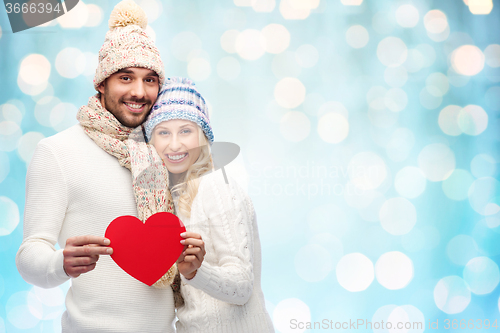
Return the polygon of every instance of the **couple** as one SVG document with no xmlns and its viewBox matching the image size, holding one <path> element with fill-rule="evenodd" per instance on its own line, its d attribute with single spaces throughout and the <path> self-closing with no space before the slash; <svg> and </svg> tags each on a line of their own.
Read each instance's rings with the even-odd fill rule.
<svg viewBox="0 0 500 333">
<path fill-rule="evenodd" d="M 158 49 L 144 31 L 148 21 L 142 9 L 130 0 L 126 0 L 115 6 L 109 22 L 110 30 L 100 51 L 94 86 L 98 92 L 78 113 L 79 124 L 39 142 L 27 172 L 23 241 L 15 259 L 18 269 L 26 282 L 45 288 L 53 288 L 71 279 L 71 285 L 66 297 L 66 310 L 62 317 L 62 332 L 70 332 L 185 332 L 274 332 L 272 322 L 266 310 L 260 284 L 260 244 L 253 206 L 249 198 L 231 178 L 226 184 L 221 170 L 202 176 L 213 168 L 209 149 L 213 136 L 204 99 L 188 79 L 165 79 Z M 109 223 L 119 216 L 132 215 L 144 221 L 156 212 L 174 212 L 184 223 L 187 231 L 182 234 L 184 249 L 176 264 L 152 287 L 140 282 L 121 270 L 109 256 L 113 250 L 113 244 L 103 236 Z"/>
</svg>

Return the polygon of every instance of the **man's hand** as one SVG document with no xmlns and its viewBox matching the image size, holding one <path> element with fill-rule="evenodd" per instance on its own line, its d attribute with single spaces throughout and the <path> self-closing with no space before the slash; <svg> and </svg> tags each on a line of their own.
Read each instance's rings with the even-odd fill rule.
<svg viewBox="0 0 500 333">
<path fill-rule="evenodd" d="M 185 245 L 184 251 L 181 254 L 177 262 L 179 272 L 187 279 L 192 279 L 195 275 L 197 270 L 201 265 L 204 259 L 205 253 L 206 255 L 204 242 L 199 234 L 192 232 L 181 233 L 181 237 L 187 238 L 184 240 L 180 240 L 181 244 Z"/>
<path fill-rule="evenodd" d="M 63 267 L 67 275 L 74 278 L 78 277 L 80 274 L 88 272 L 94 269 L 99 258 L 99 255 L 109 255 L 113 253 L 113 249 L 106 246 L 110 244 L 110 240 L 102 237 L 88 235 L 86 236 L 77 236 L 68 238 L 63 252 L 64 258 Z"/>
</svg>

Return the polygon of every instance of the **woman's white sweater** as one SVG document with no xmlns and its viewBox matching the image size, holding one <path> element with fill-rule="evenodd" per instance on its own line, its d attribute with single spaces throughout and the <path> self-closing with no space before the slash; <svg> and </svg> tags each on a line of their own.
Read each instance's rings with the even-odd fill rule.
<svg viewBox="0 0 500 333">
<path fill-rule="evenodd" d="M 199 233 L 205 243 L 206 254 L 203 263 L 191 280 L 185 279 L 182 275 L 181 292 L 186 304 L 176 310 L 179 321 L 175 323 L 178 333 L 218 332 L 259 333 L 274 332 L 272 321 L 265 308 L 265 301 L 261 287 L 261 250 L 255 213 L 251 200 L 231 177 L 227 185 L 220 170 L 202 177 L 197 195 L 193 201 L 190 219 L 179 213 L 176 195 L 174 199 L 177 215 L 185 225 L 187 230 Z"/>
</svg>

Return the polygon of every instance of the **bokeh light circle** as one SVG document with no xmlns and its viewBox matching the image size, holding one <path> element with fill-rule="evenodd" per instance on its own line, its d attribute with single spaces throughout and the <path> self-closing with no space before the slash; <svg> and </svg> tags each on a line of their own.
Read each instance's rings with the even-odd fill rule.
<svg viewBox="0 0 500 333">
<path fill-rule="evenodd" d="M 495 68 L 500 67 L 500 45 L 496 44 L 490 44 L 492 45 L 488 45 L 484 51 L 485 59 L 486 64 L 491 67 Z"/>
<path fill-rule="evenodd" d="M 26 83 L 32 86 L 38 86 L 47 82 L 50 75 L 51 69 L 51 64 L 44 55 L 38 54 L 31 54 L 22 60 L 20 67 L 19 73 L 19 77 Z"/>
<path fill-rule="evenodd" d="M 336 273 L 337 279 L 340 285 L 347 290 L 353 292 L 357 292 L 362 291 L 368 288 L 374 279 L 374 270 L 373 263 L 364 255 L 360 253 L 350 253 L 341 258 L 336 267 Z"/>
<path fill-rule="evenodd" d="M 267 13 L 273 11 L 276 5 L 276 1 L 274 0 L 255 0 L 251 2 L 251 4 L 252 8 L 257 12 L 263 12 Z"/>
<path fill-rule="evenodd" d="M 39 141 L 45 137 L 42 133 L 36 132 L 28 132 L 22 136 L 19 142 L 18 149 L 18 153 L 22 160 L 29 163 L 37 145 Z"/>
<path fill-rule="evenodd" d="M 448 314 L 455 314 L 463 312 L 467 307 L 471 300 L 471 292 L 466 282 L 461 278 L 457 276 L 448 276 L 441 279 L 436 285 L 434 289 L 434 300 L 437 307 L 442 311 Z"/>
<path fill-rule="evenodd" d="M 498 193 L 500 193 L 500 182 L 492 177 L 482 177 L 475 180 L 470 187 L 468 192 L 469 202 L 472 208 L 477 212 L 482 215 L 488 215 L 491 205 L 500 205 Z"/>
<path fill-rule="evenodd" d="M 377 47 L 377 56 L 381 63 L 386 66 L 391 67 L 396 67 L 403 64 L 405 62 L 408 55 L 408 50 L 406 45 L 402 39 L 395 37 L 387 37 L 380 41 Z"/>
<path fill-rule="evenodd" d="M 402 197 L 395 197 L 387 200 L 380 209 L 379 213 L 379 217 L 381 225 L 387 232 L 393 235 L 404 235 L 411 231 L 417 221 L 417 215 L 415 207 L 410 201 Z"/>
<path fill-rule="evenodd" d="M 411 199 L 415 198 L 421 195 L 424 191 L 426 187 L 426 180 L 425 176 L 422 171 L 418 168 L 413 166 L 407 166 L 403 168 L 396 174 L 394 182 L 394 186 L 397 192 L 403 197 Z"/>
<path fill-rule="evenodd" d="M 296 78 L 287 77 L 282 79 L 276 84 L 274 92 L 274 96 L 277 102 L 282 106 L 286 108 L 294 108 L 300 105 L 305 100 L 306 90 L 304 84 L 300 80 Z"/>
<path fill-rule="evenodd" d="M 7 154 L 3 152 L 0 152 L 0 183 L 3 182 L 8 175 L 10 171 L 10 162 L 9 158 Z"/>
<path fill-rule="evenodd" d="M 95 27 L 99 26 L 102 21 L 103 17 L 103 12 L 102 8 L 95 4 L 89 4 L 87 5 L 88 15 L 89 13 L 87 20 L 85 24 L 86 27 Z M 150 21 L 150 17 L 148 15 L 148 21 Z"/>
<path fill-rule="evenodd" d="M 458 48 L 452 53 L 451 58 L 451 62 L 454 70 L 459 74 L 463 75 L 472 76 L 477 74 L 483 70 L 485 61 L 485 57 L 481 50 L 477 46 L 471 45 L 463 45 Z"/>
<path fill-rule="evenodd" d="M 419 14 L 418 9 L 414 6 L 410 4 L 404 4 L 399 7 L 396 11 L 396 20 L 398 24 L 402 27 L 407 28 L 412 28 L 416 26 L 419 20 Z"/>
<path fill-rule="evenodd" d="M 28 296 L 28 291 L 20 291 L 11 295 L 7 301 L 5 308 L 7 320 L 16 328 L 20 330 L 24 330 L 33 328 L 40 322 L 40 318 L 33 314 L 33 312 L 38 313 L 40 312 L 40 304 L 37 305 L 36 308 L 28 306 L 27 302 Z"/>
<path fill-rule="evenodd" d="M 387 252 L 380 256 L 375 265 L 375 274 L 378 282 L 387 289 L 394 290 L 405 288 L 410 283 L 413 278 L 414 272 L 413 263 L 411 259 L 403 253 L 398 251 L 394 251 L 390 252 Z"/>
<path fill-rule="evenodd" d="M 482 256 L 471 259 L 466 265 L 463 272 L 465 282 L 469 285 L 469 289 L 475 294 L 482 295 L 491 293 L 497 286 L 500 281 L 500 271 L 498 266 L 492 259 Z"/>
<path fill-rule="evenodd" d="M 455 156 L 452 150 L 446 145 L 439 143 L 436 143 L 425 146 L 418 155 L 418 164 L 427 179 L 435 182 L 444 180 L 449 177 L 455 168 Z"/>
<path fill-rule="evenodd" d="M 230 30 L 225 31 L 220 38 L 220 42 L 222 49 L 228 53 L 236 53 L 235 45 L 237 37 L 238 37 L 239 33 L 239 31 L 234 29 L 230 29 Z"/>
<path fill-rule="evenodd" d="M 441 110 L 438 118 L 438 122 L 439 126 L 444 133 L 451 136 L 457 136 L 463 133 L 458 123 L 458 116 L 463 107 L 455 105 L 448 105 Z"/>
<path fill-rule="evenodd" d="M 62 50 L 57 54 L 55 62 L 55 66 L 58 73 L 63 77 L 72 79 L 80 75 L 84 72 L 86 65 L 86 61 L 85 56 L 79 49 L 72 47 L 67 47 Z"/>
<path fill-rule="evenodd" d="M 24 105 L 19 101 L 16 100 L 12 100 L 2 105 L 0 105 L 0 119 L 3 115 L 3 119 L 7 121 L 11 121 L 16 123 L 16 124 L 20 126 L 23 118 L 23 113 L 20 109 L 20 108 L 24 110 Z"/>
<path fill-rule="evenodd" d="M 354 25 L 349 28 L 346 33 L 346 40 L 348 44 L 348 45 L 356 49 L 362 48 L 366 46 L 369 40 L 369 34 L 365 27 L 361 25 Z"/>
<path fill-rule="evenodd" d="M 349 132 L 349 124 L 346 118 L 342 114 L 332 112 L 328 112 L 322 116 L 319 120 L 318 125 L 318 133 L 321 138 L 325 141 L 329 143 L 338 143 L 344 140 L 347 136 Z"/>
<path fill-rule="evenodd" d="M 286 27 L 282 25 L 278 24 L 270 24 L 262 29 L 262 35 L 265 40 L 265 51 L 269 53 L 276 54 L 280 53 L 286 50 L 290 43 L 290 34 Z"/>
<path fill-rule="evenodd" d="M 324 280 L 333 268 L 331 255 L 323 246 L 316 244 L 307 244 L 299 249 L 296 254 L 294 259 L 295 269 L 298 275 L 304 280 L 308 282 L 318 282 Z"/>
<path fill-rule="evenodd" d="M 295 298 L 290 298 L 281 301 L 277 304 L 274 310 L 273 315 L 273 322 L 277 330 L 283 333 L 291 333 L 298 332 L 300 333 L 306 331 L 305 327 L 302 329 L 298 328 L 292 329 L 290 322 L 295 319 L 298 322 L 307 322 L 311 321 L 311 313 L 308 305 L 299 299 Z"/>
<path fill-rule="evenodd" d="M 10 121 L 2 121 L 0 124 L 0 151 L 4 151 L 8 152 L 12 151 L 16 149 L 19 143 L 19 141 L 22 135 L 22 131 L 16 122 Z"/>
<path fill-rule="evenodd" d="M 57 17 L 57 21 L 61 27 L 68 29 L 79 29 L 83 27 L 88 22 L 89 10 L 86 4 L 82 1 L 78 1 L 73 9 L 61 16 Z"/>
<path fill-rule="evenodd" d="M 9 198 L 4 196 L 0 196 L 0 236 L 10 235 L 16 228 L 18 226 L 20 219 L 19 209 L 17 205 L 13 200 Z"/>
<path fill-rule="evenodd" d="M 244 59 L 249 60 L 255 60 L 261 57 L 266 51 L 266 39 L 261 32 L 261 31 L 253 29 L 247 29 L 239 33 L 235 41 L 235 49 L 239 56 Z"/>
<path fill-rule="evenodd" d="M 458 125 L 463 133 L 470 135 L 478 135 L 485 131 L 488 125 L 488 115 L 483 108 L 477 105 L 467 105 L 460 111 L 457 117 L 457 121 Z"/>
<path fill-rule="evenodd" d="M 493 157 L 487 154 L 478 154 L 472 159 L 471 164 L 471 173 L 477 178 L 494 176 L 496 171 L 496 166 L 497 162 Z"/>
<path fill-rule="evenodd" d="M 446 29 L 448 27 L 448 23 L 446 15 L 441 11 L 439 10 L 429 10 L 424 17 L 424 25 L 426 29 L 429 33 L 436 34 L 443 33 Z"/>
</svg>

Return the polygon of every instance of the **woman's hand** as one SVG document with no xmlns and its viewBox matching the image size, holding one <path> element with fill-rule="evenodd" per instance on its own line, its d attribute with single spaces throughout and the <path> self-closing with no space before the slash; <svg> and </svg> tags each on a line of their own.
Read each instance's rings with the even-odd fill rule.
<svg viewBox="0 0 500 333">
<path fill-rule="evenodd" d="M 205 253 L 205 246 L 203 241 L 201 235 L 193 232 L 185 232 L 181 233 L 181 237 L 186 238 L 180 241 L 185 247 L 179 258 L 177 262 L 179 272 L 187 279 L 192 279 L 195 275 L 197 270 L 201 265 L 204 259 Z"/>
</svg>

